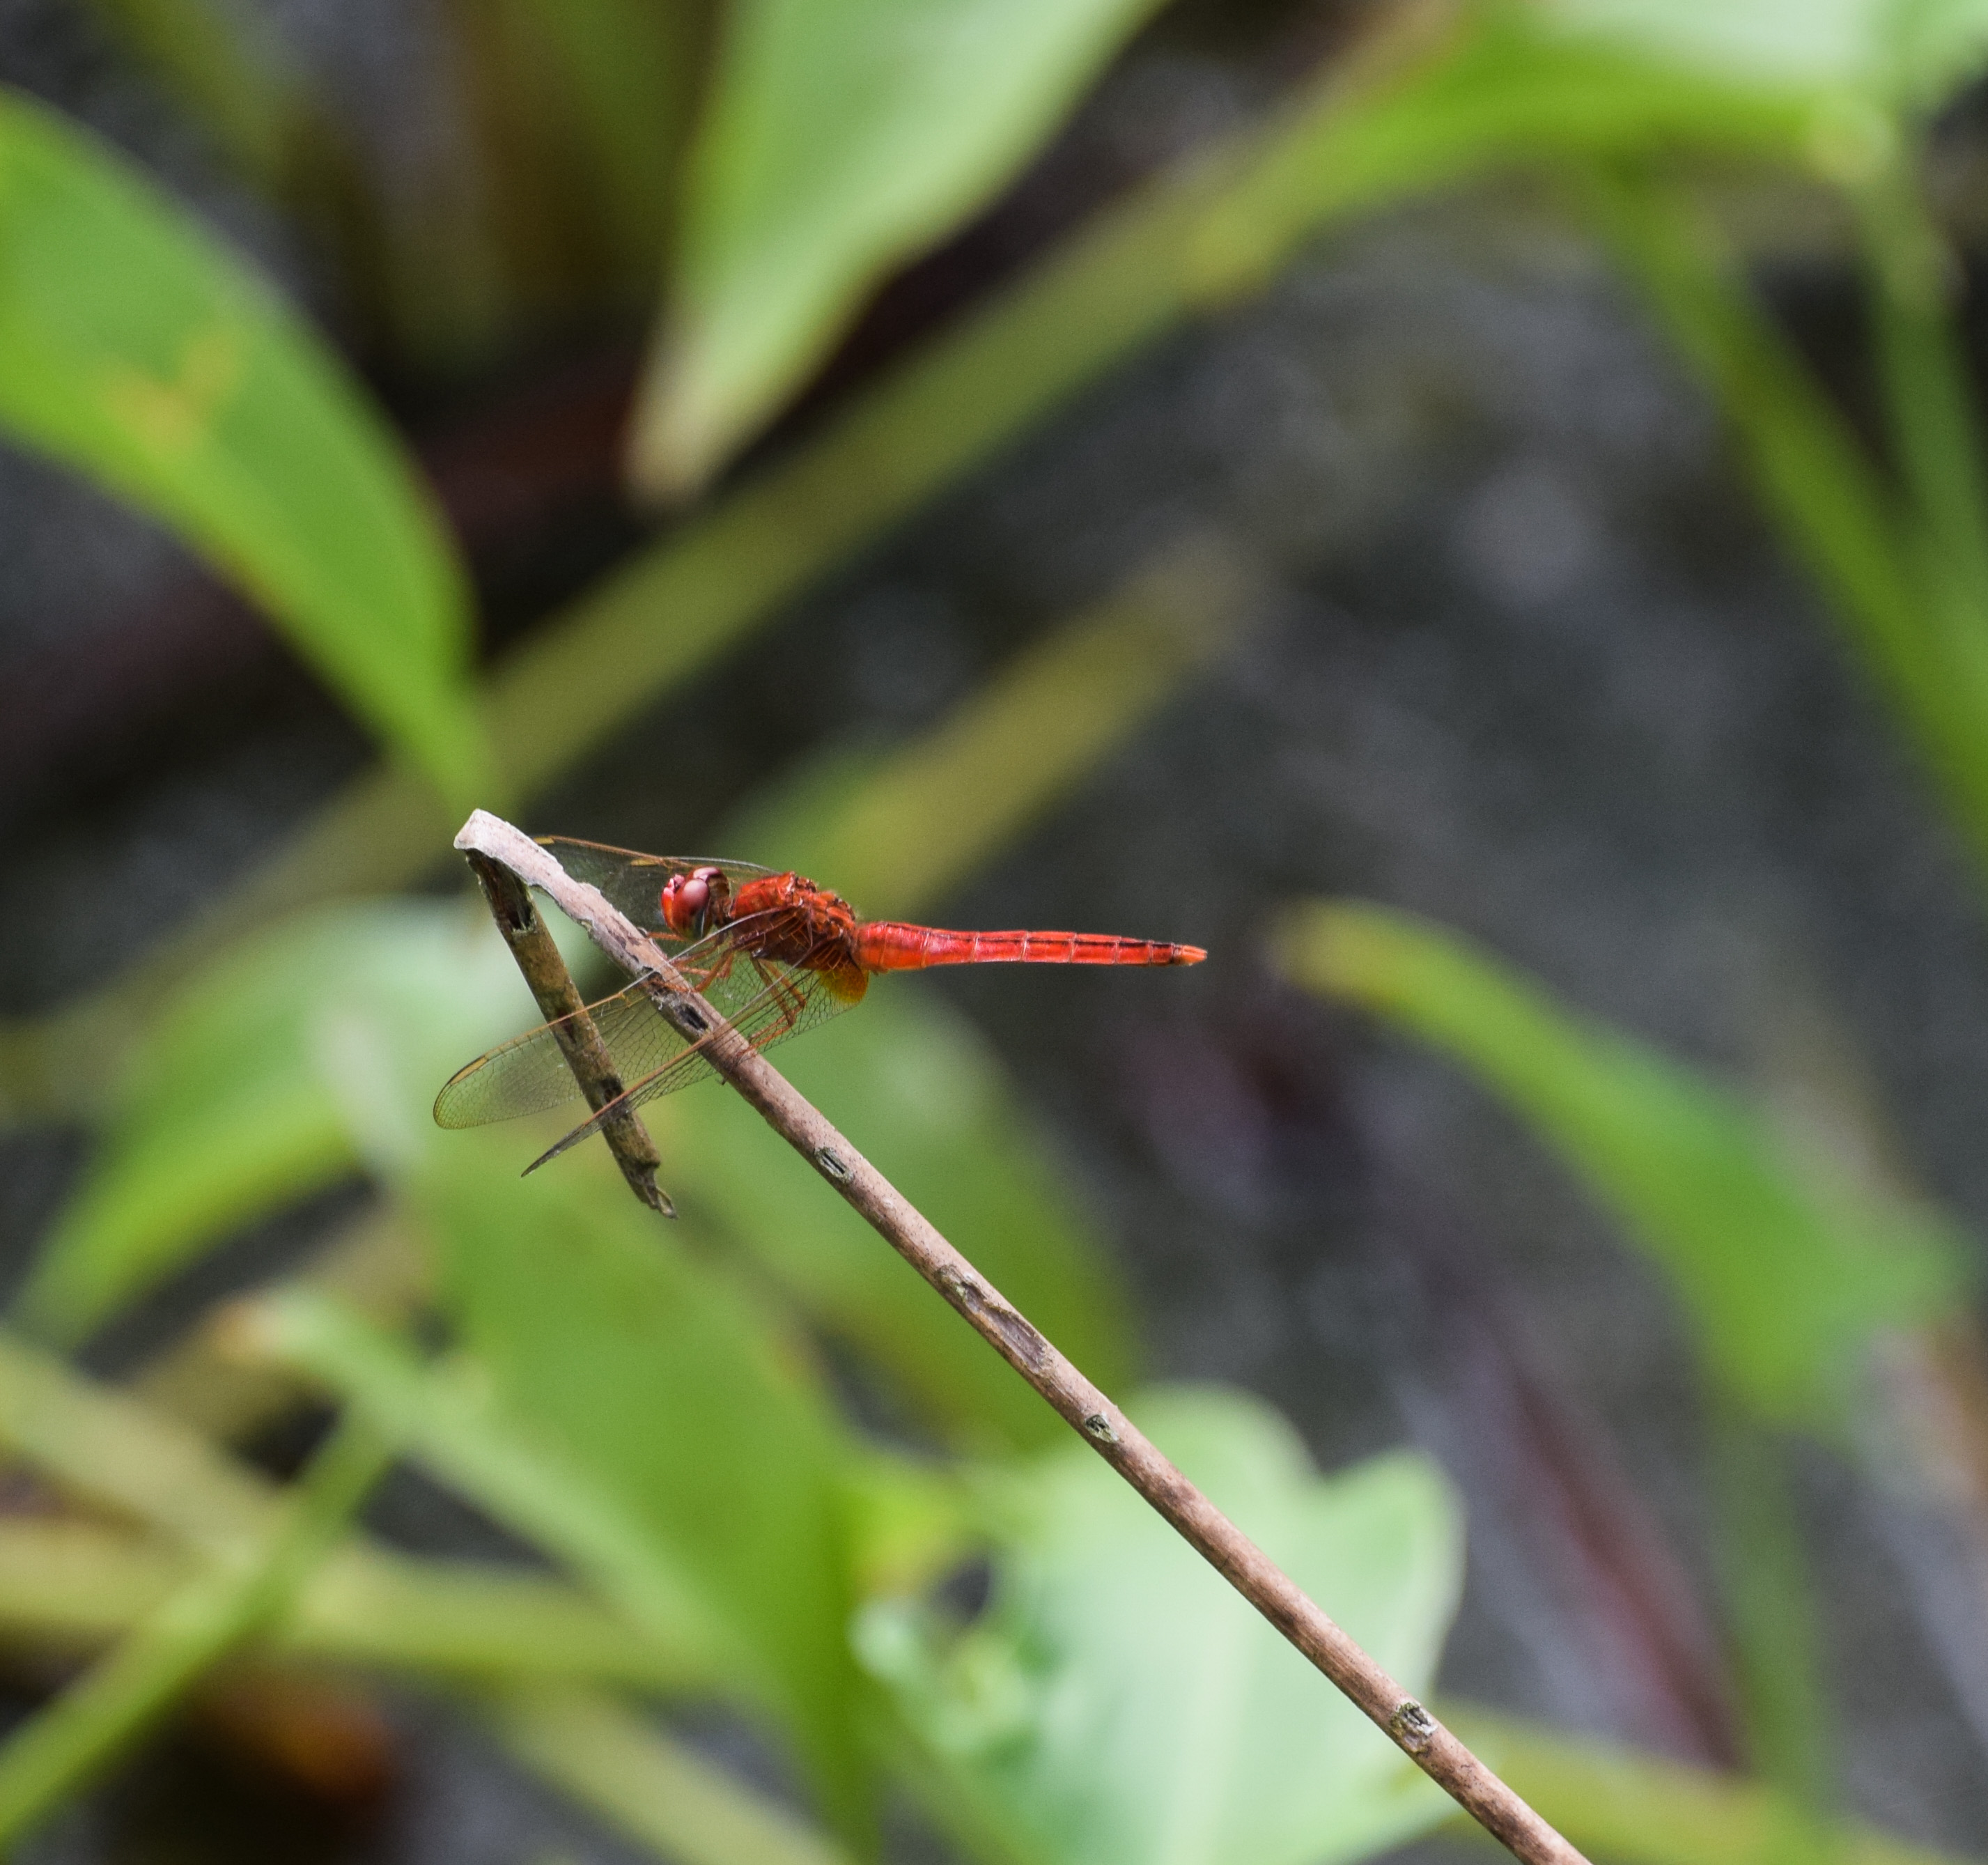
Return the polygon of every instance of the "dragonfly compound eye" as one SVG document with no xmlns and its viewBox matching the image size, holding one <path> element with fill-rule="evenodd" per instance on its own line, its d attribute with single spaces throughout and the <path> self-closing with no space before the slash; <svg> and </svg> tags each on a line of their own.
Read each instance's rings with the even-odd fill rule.
<svg viewBox="0 0 1988 1865">
<path fill-rule="evenodd" d="M 661 892 L 660 905 L 663 919 L 671 930 L 680 933 L 691 931 L 708 904 L 712 889 L 707 871 L 701 870 L 688 877 L 679 875 L 671 877 Z"/>
</svg>

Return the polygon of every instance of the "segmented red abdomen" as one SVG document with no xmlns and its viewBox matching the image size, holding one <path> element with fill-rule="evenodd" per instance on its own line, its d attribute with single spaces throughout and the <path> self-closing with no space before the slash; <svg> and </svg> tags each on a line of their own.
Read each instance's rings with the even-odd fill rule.
<svg viewBox="0 0 1988 1865">
<path fill-rule="evenodd" d="M 1179 965 L 1200 963 L 1207 955 L 1199 947 L 1111 936 L 1050 931 L 964 932 L 889 922 L 860 923 L 856 930 L 856 960 L 866 971 L 877 972 L 966 963 L 1004 962 L 1137 965 Z"/>
</svg>

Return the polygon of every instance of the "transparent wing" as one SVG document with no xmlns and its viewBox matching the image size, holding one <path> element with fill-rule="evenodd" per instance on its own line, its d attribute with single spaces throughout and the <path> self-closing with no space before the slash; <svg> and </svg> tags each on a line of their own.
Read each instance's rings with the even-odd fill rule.
<svg viewBox="0 0 1988 1865">
<path fill-rule="evenodd" d="M 859 970 L 815 970 L 760 958 L 739 949 L 742 929 L 765 930 L 776 915 L 756 915 L 730 925 L 677 955 L 676 966 L 722 1015 L 759 1048 L 797 1034 L 860 998 L 867 979 Z M 433 1117 L 442 1127 L 461 1129 L 538 1113 L 580 1097 L 580 1091 L 559 1044 L 558 1025 L 549 1023 L 493 1049 L 452 1076 L 437 1098 Z M 587 1007 L 627 1092 L 617 1105 L 633 1106 L 701 1078 L 709 1067 L 659 1012 L 639 983 Z"/>
<path fill-rule="evenodd" d="M 494 1049 L 458 1071 L 442 1088 L 434 1106 L 434 1119 L 445 1128 L 462 1128 L 498 1122 L 544 1111 L 580 1096 L 580 1090 L 559 1044 L 557 1024 L 547 1024 Z M 650 1073 L 682 1044 L 637 985 L 587 1007 L 589 1014 L 605 1042 L 624 1081 Z"/>
<path fill-rule="evenodd" d="M 724 1010 L 726 1024 L 760 1051 L 815 1027 L 861 1000 L 868 976 L 853 965 L 827 970 L 813 970 L 747 957 L 739 961 L 723 984 L 704 993 L 713 1007 Z M 629 1079 L 623 1095 L 568 1133 L 527 1169 L 532 1171 L 590 1136 L 619 1112 L 641 1105 L 716 1073 L 703 1053 L 704 1045 L 686 1044 L 651 1007 L 655 1021 L 675 1039 L 678 1053 L 644 1078 Z M 741 1000 L 729 1008 L 725 999 Z"/>
<path fill-rule="evenodd" d="M 664 944 L 678 944 L 682 936 L 671 931 L 661 919 L 659 897 L 663 884 L 673 875 L 686 874 L 699 867 L 715 866 L 725 872 L 735 893 L 748 882 L 767 877 L 773 871 L 752 864 L 706 857 L 671 857 L 652 855 L 572 838 L 547 837 L 538 838 L 573 878 L 591 884 L 629 919 Z"/>
</svg>

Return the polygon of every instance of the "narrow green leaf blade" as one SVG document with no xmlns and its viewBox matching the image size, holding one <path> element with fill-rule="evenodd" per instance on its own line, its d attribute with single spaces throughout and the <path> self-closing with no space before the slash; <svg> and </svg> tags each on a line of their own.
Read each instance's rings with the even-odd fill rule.
<svg viewBox="0 0 1988 1865">
<path fill-rule="evenodd" d="M 1360 904 L 1314 903 L 1293 914 L 1284 935 L 1283 963 L 1294 982 L 1372 1010 L 1451 1054 L 1528 1120 L 1672 1277 L 1693 1317 L 1710 1367 L 1729 1387 L 1769 1417 L 1821 1425 L 1838 1421 L 1854 1389 L 1861 1347 L 1876 1329 L 1927 1318 L 1955 1298 L 1963 1281 L 1962 1241 L 1936 1212 L 1876 1201 L 1819 1156 L 1800 1153 L 1753 1103 L 1647 1047 L 1561 1009 L 1537 986 L 1454 934 L 1406 914 Z"/>
<path fill-rule="evenodd" d="M 218 0 L 93 0 L 93 8 L 130 51 L 137 54 L 205 127 L 241 170 L 265 188 L 279 188 L 309 120 L 309 102 L 299 75 L 286 56 L 272 21 Z"/>
<path fill-rule="evenodd" d="M 125 161 L 43 107 L 15 93 L 0 93 L 0 428 L 76 469 L 164 524 L 262 608 L 346 702 L 445 794 L 461 799 L 488 785 L 491 766 L 470 699 L 467 610 L 462 577 L 445 536 L 394 442 L 329 350 L 227 251 Z"/>
</svg>

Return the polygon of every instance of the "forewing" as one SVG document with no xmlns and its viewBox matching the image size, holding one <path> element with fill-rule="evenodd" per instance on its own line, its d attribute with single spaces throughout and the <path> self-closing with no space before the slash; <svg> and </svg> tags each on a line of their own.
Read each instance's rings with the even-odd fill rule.
<svg viewBox="0 0 1988 1865">
<path fill-rule="evenodd" d="M 867 982 L 867 974 L 852 966 L 817 971 L 734 954 L 729 968 L 702 987 L 705 1000 L 723 1014 L 726 1023 L 760 1051 L 821 1024 L 861 999 Z M 595 1132 L 607 1119 L 621 1109 L 636 1108 L 715 1073 L 700 1045 L 685 1045 L 681 1052 L 643 1078 L 624 1078 L 627 1085 L 624 1095 L 568 1134 L 535 1163 L 533 1170 Z"/>
<path fill-rule="evenodd" d="M 786 1021 L 789 1035 L 832 1013 L 810 1009 L 826 974 L 754 958 L 738 949 L 742 936 L 779 936 L 793 909 L 780 908 L 738 920 L 675 954 L 673 961 L 685 979 L 730 1021 L 748 1031 Z M 578 1097 L 581 1092 L 560 1046 L 558 1023 L 544 1024 L 489 1051 L 453 1076 L 437 1097 L 433 1117 L 444 1128 L 460 1128 L 498 1122 L 545 1111 Z M 587 1007 L 626 1088 L 653 1081 L 674 1060 L 692 1065 L 641 1098 L 685 1085 L 702 1071 L 700 1058 L 682 1055 L 686 1043 L 637 982 Z M 861 993 L 864 976 L 858 970 L 846 978 L 838 973 L 826 995 Z"/>
<path fill-rule="evenodd" d="M 659 897 L 664 884 L 672 875 L 687 874 L 699 867 L 714 866 L 725 872 L 735 893 L 748 882 L 766 877 L 772 871 L 752 864 L 705 857 L 673 857 L 652 855 L 572 838 L 548 837 L 538 838 L 573 878 L 594 885 L 613 905 L 663 944 L 681 944 L 681 936 L 671 931 L 662 920 Z"/>
<path fill-rule="evenodd" d="M 499 1047 L 458 1071 L 443 1088 L 434 1105 L 434 1118 L 444 1128 L 461 1128 L 494 1122 L 545 1111 L 579 1096 L 581 1091 L 559 1044 L 557 1025 L 548 1024 Z M 683 1040 L 661 1015 L 639 985 L 633 985 L 587 1009 L 610 1053 L 624 1084 L 651 1077 L 684 1047 Z"/>
</svg>

